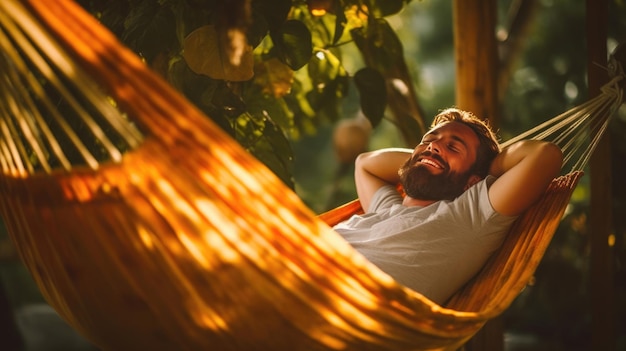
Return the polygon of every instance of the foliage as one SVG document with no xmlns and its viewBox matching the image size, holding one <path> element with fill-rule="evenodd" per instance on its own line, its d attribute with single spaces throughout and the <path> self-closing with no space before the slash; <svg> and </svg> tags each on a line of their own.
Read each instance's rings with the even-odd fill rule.
<svg viewBox="0 0 626 351">
<path fill-rule="evenodd" d="M 385 17 L 398 13 L 411 0 L 158 0 L 82 0 L 78 1 L 175 87 L 248 150 L 269 167 L 288 185 L 293 186 L 292 169 L 293 154 L 290 141 L 315 132 L 320 126 L 340 119 L 342 101 L 354 86 L 359 92 L 363 113 L 375 127 L 384 117 L 387 101 L 384 70 L 393 69 L 397 64 L 406 70 L 400 42 L 385 21 Z M 356 39 L 368 54 L 376 50 L 379 54 L 368 58 L 369 67 L 362 67 L 358 72 L 348 72 L 342 64 L 341 46 Z M 412 123 L 412 127 L 419 128 L 419 124 Z"/>
</svg>

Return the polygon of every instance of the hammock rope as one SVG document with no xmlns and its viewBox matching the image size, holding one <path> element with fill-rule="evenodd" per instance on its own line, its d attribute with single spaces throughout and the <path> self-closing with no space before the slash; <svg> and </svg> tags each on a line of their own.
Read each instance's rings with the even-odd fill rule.
<svg viewBox="0 0 626 351">
<path fill-rule="evenodd" d="M 605 132 L 610 122 L 610 118 L 620 106 L 623 99 L 623 91 L 621 87 L 624 83 L 625 75 L 619 63 L 613 61 L 612 65 L 619 68 L 610 81 L 601 87 L 601 93 L 595 97 L 560 114 L 522 133 L 502 144 L 503 148 L 520 140 L 529 139 L 549 140 L 561 147 L 564 155 L 564 165 L 573 162 L 571 171 L 579 171 L 584 169 L 589 161 L 600 139 Z"/>
<path fill-rule="evenodd" d="M 119 138 L 126 149 L 137 147 L 144 138 L 139 132 L 123 115 L 83 69 L 72 63 L 72 59 L 37 21 L 35 17 L 14 7 L 13 3 L 7 3 L 6 13 L 1 13 L 0 17 L 3 29 L 0 33 L 0 46 L 6 51 L 0 64 L 6 75 L 2 93 L 3 99 L 12 111 L 3 111 L 4 124 L 12 127 L 4 140 L 18 140 L 19 154 L 12 147 L 10 155 L 4 154 L 3 164 L 11 165 L 14 172 L 24 173 L 24 162 L 31 175 L 37 169 L 30 155 L 26 154 L 26 150 L 33 149 L 37 162 L 48 174 L 53 170 L 48 158 L 53 155 L 64 170 L 70 170 L 77 162 L 71 162 L 57 139 L 62 136 L 69 141 L 63 144 L 73 146 L 84 163 L 96 170 L 100 161 L 109 159 L 114 162 L 121 162 L 122 151 L 108 138 L 112 133 L 106 133 L 94 115 L 98 115 Z M 84 139 L 98 140 L 98 151 L 103 151 L 107 157 L 97 157 L 98 152 L 89 149 L 85 144 Z M 62 114 L 58 107 L 59 99 L 69 106 L 62 112 L 70 113 L 78 123 L 68 123 L 72 118 Z M 59 133 L 53 134 L 47 124 L 54 124 Z M 8 17 L 9 12 L 21 15 L 13 20 Z M 47 120 L 41 115 L 45 113 L 54 120 Z M 78 125 L 89 132 L 75 130 Z M 15 120 L 9 121 L 7 116 L 14 116 Z M 24 116 L 26 111 L 33 116 Z M 32 91 L 28 91 L 25 86 L 29 87 Z M 42 103 L 37 104 L 34 99 Z M 58 100 L 53 101 L 53 96 Z"/>
<path fill-rule="evenodd" d="M 317 217 L 276 177 L 153 72 L 92 17 L 71 1 L 34 0 L 30 1 L 6 0 L 0 2 L 0 156 L 0 211 L 18 251 L 46 299 L 68 323 L 103 350 L 455 350 L 480 329 L 483 324 L 507 308 L 532 275 L 562 215 L 581 172 L 573 171 L 553 181 L 542 200 L 517 221 L 503 246 L 480 273 L 445 306 L 436 305 L 418 293 L 402 287 L 358 254 L 327 225 L 359 210 L 358 201 Z M 562 127 L 598 119 L 598 131 L 621 102 L 622 71 L 594 102 L 564 113 Z M 593 137 L 575 131 L 562 144 L 572 148 Z"/>
</svg>

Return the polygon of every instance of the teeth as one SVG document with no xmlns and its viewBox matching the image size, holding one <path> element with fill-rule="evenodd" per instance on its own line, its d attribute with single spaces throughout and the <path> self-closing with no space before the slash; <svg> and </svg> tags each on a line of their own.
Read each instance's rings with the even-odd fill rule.
<svg viewBox="0 0 626 351">
<path fill-rule="evenodd" d="M 430 165 L 437 168 L 442 168 L 439 164 L 435 163 L 435 162 L 428 159 L 423 159 L 419 162 L 424 163 Z"/>
</svg>

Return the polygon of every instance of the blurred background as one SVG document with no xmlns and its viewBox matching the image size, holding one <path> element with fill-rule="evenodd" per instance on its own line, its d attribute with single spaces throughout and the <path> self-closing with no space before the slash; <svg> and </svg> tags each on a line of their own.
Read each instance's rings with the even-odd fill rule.
<svg viewBox="0 0 626 351">
<path fill-rule="evenodd" d="M 390 1 L 379 4 L 374 1 L 227 1 L 177 0 L 162 1 L 81 0 L 80 3 L 150 65 L 271 169 L 318 214 L 356 198 L 352 175 L 354 158 L 363 151 L 387 147 L 413 147 L 438 110 L 455 105 L 455 77 L 453 0 Z M 494 118 L 504 141 L 587 100 L 586 2 L 575 0 L 497 0 L 497 24 L 493 31 L 498 43 L 498 90 L 499 112 Z M 503 316 L 505 350 L 591 350 L 592 306 L 590 270 L 589 177 L 583 177 L 573 196 L 565 216 L 533 280 Z M 45 303 L 16 254 L 5 232 L 0 232 L 0 314 L 0 345 L 3 350 L 88 350 L 94 348 L 74 332 Z M 626 185 L 626 108 L 622 107 L 612 119 L 609 133 L 612 187 L 612 220 L 610 276 L 615 335 L 614 350 L 626 350 Z M 246 74 L 233 77 L 204 71 L 192 62 L 192 56 L 203 61 L 209 48 L 196 46 L 194 36 L 223 28 L 241 28 L 254 51 L 253 78 Z M 626 3 L 621 0 L 610 0 L 607 22 L 609 52 L 626 39 Z M 397 96 L 384 89 L 384 78 L 393 73 L 397 78 L 392 88 L 400 95 L 414 98 L 403 111 L 412 117 L 408 119 L 399 112 Z M 252 8 L 252 16 L 247 16 L 241 8 Z M 607 62 L 596 62 L 604 68 Z"/>
</svg>

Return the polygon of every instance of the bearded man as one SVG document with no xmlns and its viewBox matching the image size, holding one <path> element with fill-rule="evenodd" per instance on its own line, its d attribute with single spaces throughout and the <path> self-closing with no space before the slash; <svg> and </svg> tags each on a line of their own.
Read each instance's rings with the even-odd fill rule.
<svg viewBox="0 0 626 351">
<path fill-rule="evenodd" d="M 519 215 L 538 200 L 553 178 L 559 174 L 562 163 L 562 151 L 550 142 L 528 140 L 519 142 L 501 150 L 494 134 L 487 124 L 469 112 L 450 107 L 435 117 L 430 129 L 414 149 L 389 148 L 360 154 L 355 163 L 355 180 L 358 197 L 365 212 L 333 227 L 362 255 L 400 283 L 420 293 L 436 303 L 442 304 L 457 290 L 478 272 L 490 255 L 498 248 L 510 226 Z M 405 197 L 398 193 L 397 184 L 401 184 Z"/>
</svg>

